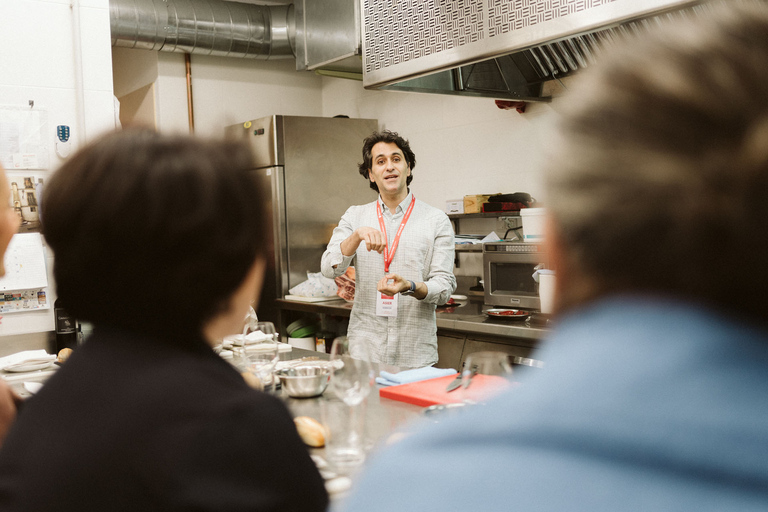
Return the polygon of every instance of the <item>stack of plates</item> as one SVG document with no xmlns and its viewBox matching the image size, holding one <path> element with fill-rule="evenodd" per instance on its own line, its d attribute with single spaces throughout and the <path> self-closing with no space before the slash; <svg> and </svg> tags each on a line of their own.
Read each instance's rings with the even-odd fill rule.
<svg viewBox="0 0 768 512">
<path fill-rule="evenodd" d="M 291 338 L 304 338 L 313 337 L 318 330 L 318 326 L 310 321 L 305 319 L 300 319 L 288 325 L 287 330 L 288 336 Z"/>
<path fill-rule="evenodd" d="M 319 329 L 318 325 L 309 320 L 302 318 L 288 325 L 286 330 L 288 334 L 288 343 L 295 347 L 307 350 L 316 350 L 316 344 L 315 335 Z"/>
</svg>

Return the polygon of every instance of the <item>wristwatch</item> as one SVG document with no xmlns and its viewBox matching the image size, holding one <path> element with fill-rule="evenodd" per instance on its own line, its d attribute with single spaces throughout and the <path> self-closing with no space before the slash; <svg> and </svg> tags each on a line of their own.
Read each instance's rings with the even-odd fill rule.
<svg viewBox="0 0 768 512">
<path fill-rule="evenodd" d="M 410 287 L 408 290 L 400 292 L 401 295 L 412 296 L 415 294 L 416 284 L 414 281 L 409 281 L 410 285 Z"/>
</svg>

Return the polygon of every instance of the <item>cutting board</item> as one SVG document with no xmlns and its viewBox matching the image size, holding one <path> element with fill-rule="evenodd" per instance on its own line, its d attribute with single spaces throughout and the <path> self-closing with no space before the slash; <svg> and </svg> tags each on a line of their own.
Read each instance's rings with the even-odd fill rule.
<svg viewBox="0 0 768 512">
<path fill-rule="evenodd" d="M 379 391 L 380 397 L 409 403 L 425 407 L 438 404 L 461 403 L 465 398 L 477 402 L 483 401 L 503 390 L 511 387 L 515 384 L 502 377 L 485 375 L 476 375 L 473 379 L 471 384 L 467 390 L 457 389 L 451 392 L 446 392 L 447 385 L 456 378 L 455 374 L 447 376 L 394 386 L 382 387 Z"/>
</svg>

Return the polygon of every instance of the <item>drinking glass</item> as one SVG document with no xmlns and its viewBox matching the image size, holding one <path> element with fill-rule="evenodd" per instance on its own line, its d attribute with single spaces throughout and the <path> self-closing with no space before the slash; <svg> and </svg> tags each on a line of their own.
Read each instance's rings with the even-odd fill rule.
<svg viewBox="0 0 768 512">
<path fill-rule="evenodd" d="M 239 348 L 244 371 L 252 373 L 259 378 L 264 390 L 274 389 L 276 382 L 274 372 L 279 356 L 278 339 L 273 322 L 246 322 L 241 339 L 243 346 Z"/>
<path fill-rule="evenodd" d="M 330 358 L 331 362 L 331 375 L 330 386 L 336 396 L 349 406 L 359 405 L 368 395 L 373 385 L 375 376 L 370 360 L 370 353 L 366 342 L 362 341 L 355 343 L 350 343 L 349 337 L 343 336 L 335 339 L 332 345 Z"/>
<path fill-rule="evenodd" d="M 327 400 L 322 404 L 323 420 L 328 429 L 328 436 L 326 442 L 326 453 L 329 463 L 338 471 L 342 473 L 357 468 L 364 460 L 368 444 L 365 433 L 366 398 L 373 386 L 374 372 L 366 342 L 351 343 L 347 336 L 335 338 L 331 348 L 331 379 L 329 385 L 336 398 Z"/>
<path fill-rule="evenodd" d="M 511 386 L 512 366 L 509 361 L 509 355 L 503 352 L 495 351 L 472 352 L 467 358 L 462 373 L 462 400 L 468 404 L 482 403 Z"/>
</svg>

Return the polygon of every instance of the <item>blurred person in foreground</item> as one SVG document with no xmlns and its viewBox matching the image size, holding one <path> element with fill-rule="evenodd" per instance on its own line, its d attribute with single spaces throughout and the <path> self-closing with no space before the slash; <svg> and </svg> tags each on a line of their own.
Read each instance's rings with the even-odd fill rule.
<svg viewBox="0 0 768 512">
<path fill-rule="evenodd" d="M 14 234 L 18 231 L 20 220 L 10 203 L 11 193 L 4 168 L 0 164 L 0 273 L 0 277 L 5 275 L 4 255 Z M 22 400 L 4 380 L 0 378 L 0 446 L 2 446 L 5 436 L 16 416 L 18 408 Z M 6 201 L 1 201 L 3 197 Z"/>
<path fill-rule="evenodd" d="M 768 8 L 763 2 L 748 8 L 738 2 L 692 22 L 680 22 L 609 52 L 563 100 L 562 141 L 548 167 L 549 244 L 557 269 L 559 321 L 539 354 L 546 367 L 530 373 L 520 386 L 485 405 L 465 409 L 460 416 L 445 419 L 380 454 L 357 484 L 345 508 L 352 511 L 491 510 L 553 511 L 768 510 L 768 239 L 765 225 L 768 217 Z"/>
<path fill-rule="evenodd" d="M 49 180 L 43 205 L 43 232 L 55 255 L 54 274 L 58 293 L 74 315 L 95 325 L 91 336 L 23 407 L 0 452 L 0 509 L 5 511 L 162 510 L 272 511 L 325 509 L 328 503 L 323 481 L 297 433 L 288 410 L 278 398 L 250 389 L 236 369 L 217 355 L 212 348 L 224 335 L 239 332 L 251 301 L 258 296 L 265 264 L 262 242 L 265 228 L 259 200 L 260 191 L 246 171 L 252 167 L 250 151 L 238 143 L 163 136 L 147 131 L 123 131 L 103 137 L 71 157 Z"/>
</svg>

